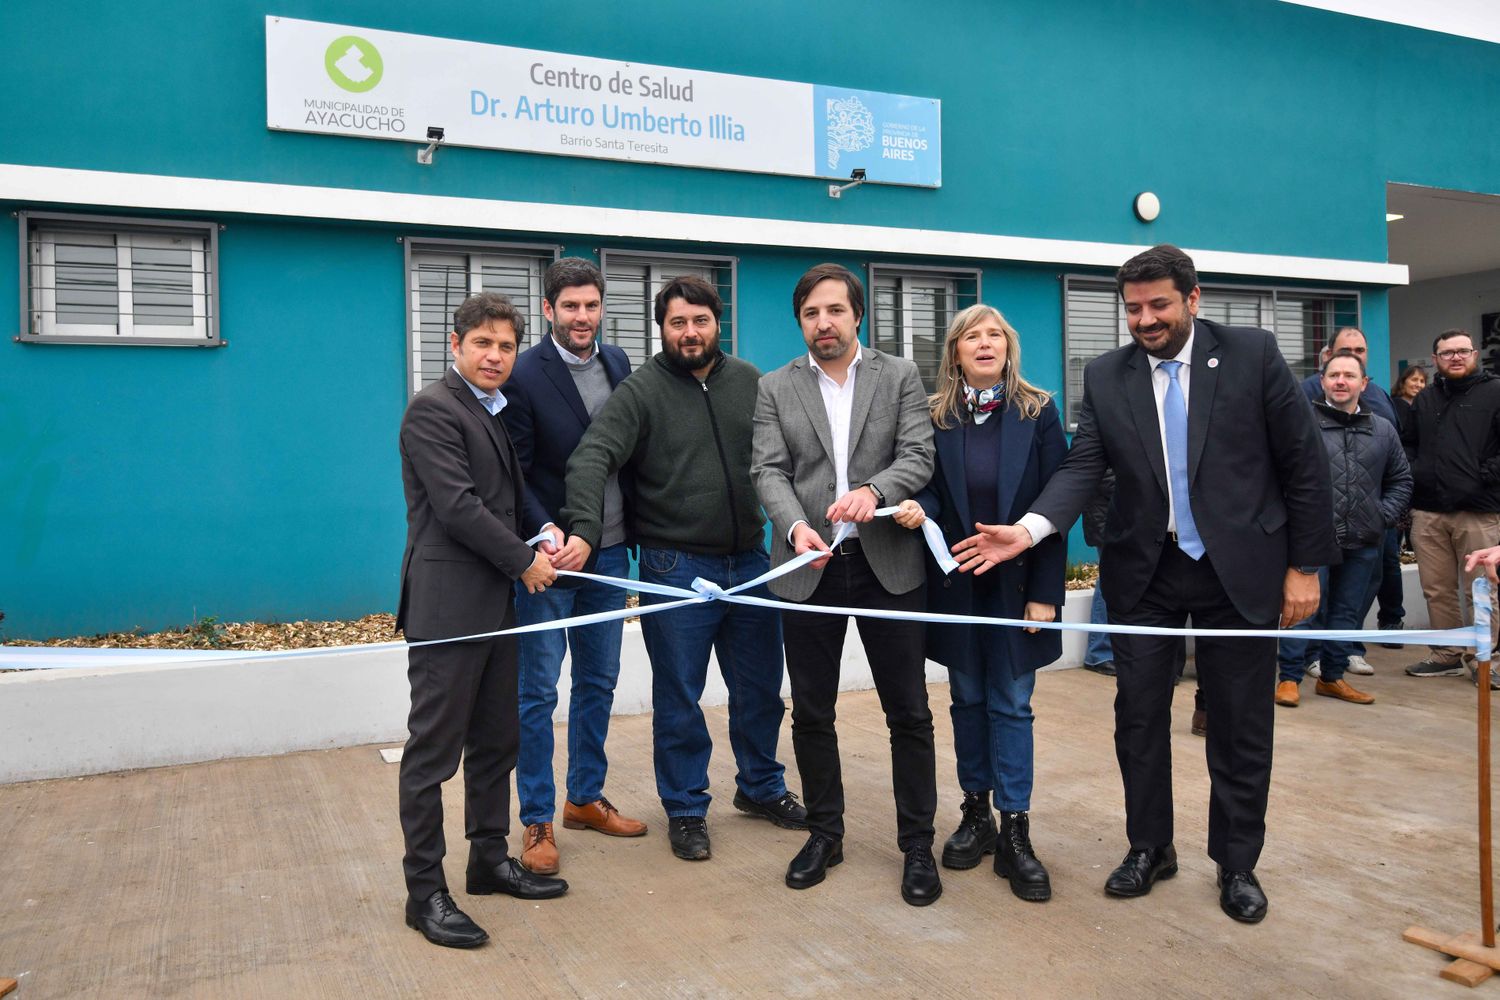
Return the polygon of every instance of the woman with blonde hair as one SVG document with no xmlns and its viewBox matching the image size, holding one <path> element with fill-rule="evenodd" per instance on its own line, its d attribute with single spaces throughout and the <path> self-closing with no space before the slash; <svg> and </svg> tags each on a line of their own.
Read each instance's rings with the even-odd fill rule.
<svg viewBox="0 0 1500 1000">
<path fill-rule="evenodd" d="M 930 412 L 935 429 L 936 463 L 932 480 L 896 518 L 909 529 L 931 516 L 950 542 L 972 535 L 979 525 L 1009 524 L 1025 513 L 1062 461 L 1067 449 L 1058 413 L 1049 395 L 1021 377 L 1019 335 L 992 306 L 977 304 L 957 313 L 947 331 Z M 1062 649 L 1059 631 L 962 625 L 929 625 L 926 655 L 949 668 L 958 777 L 964 795 L 961 824 L 943 848 L 943 866 L 962 869 L 976 867 L 986 854 L 995 853 L 995 873 L 1008 879 L 1012 893 L 1027 901 L 1050 899 L 1050 879 L 1029 842 L 1029 812 L 1033 778 L 1032 697 L 1036 670 L 1058 658 Z M 1055 533 L 1023 556 L 975 576 L 956 572 L 945 578 L 935 565 L 929 566 L 929 611 L 1053 622 L 1064 599 L 1065 540 Z M 990 804 L 991 791 L 1002 821 L 997 832 Z"/>
</svg>

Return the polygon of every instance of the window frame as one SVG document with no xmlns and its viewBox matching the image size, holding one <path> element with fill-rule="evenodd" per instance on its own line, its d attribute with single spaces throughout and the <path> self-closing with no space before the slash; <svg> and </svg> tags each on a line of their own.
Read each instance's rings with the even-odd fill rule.
<svg viewBox="0 0 1500 1000">
<path fill-rule="evenodd" d="M 32 211 L 17 211 L 18 224 L 20 293 L 17 343 L 213 348 L 227 346 L 219 332 L 219 258 L 218 235 L 223 225 L 212 221 Z M 56 327 L 55 242 L 34 240 L 34 234 L 54 230 L 103 233 L 114 238 L 117 253 L 121 250 L 120 237 L 140 236 L 157 239 L 185 235 L 203 242 L 189 252 L 202 255 L 202 268 L 193 270 L 195 289 L 189 294 L 202 300 L 203 312 L 190 327 L 142 324 L 147 330 L 174 329 L 192 330 L 190 334 L 135 333 L 133 275 L 129 279 L 129 288 L 116 284 L 117 331 L 128 325 L 130 333 L 107 333 L 105 324 L 66 324 L 70 327 L 88 328 L 90 332 L 65 333 L 47 332 L 43 313 L 53 312 Z M 33 246 L 53 251 L 51 260 L 32 259 Z M 40 279 L 48 272 L 55 276 L 49 285 Z M 43 308 L 50 295 L 51 309 Z M 123 270 L 134 272 L 132 263 Z M 201 277 L 202 291 L 195 288 Z M 128 242 L 123 248 L 134 249 Z"/>
<path fill-rule="evenodd" d="M 421 391 L 421 333 L 414 284 L 413 255 L 428 251 L 436 253 L 463 254 L 469 257 L 467 272 L 470 279 L 468 294 L 473 295 L 474 270 L 472 255 L 479 254 L 530 256 L 540 260 L 549 255 L 553 264 L 562 256 L 562 244 L 529 243 L 418 236 L 398 237 L 403 246 L 403 277 L 406 335 L 405 364 L 409 398 Z M 535 313 L 541 316 L 541 301 L 545 290 L 539 287 Z M 521 305 L 530 320 L 532 302 Z M 544 335 L 544 331 L 539 328 L 531 331 L 538 336 Z M 519 344 L 518 353 L 529 345 Z"/>
<path fill-rule="evenodd" d="M 878 280 L 880 276 L 946 278 L 954 305 L 953 315 L 968 305 L 959 305 L 961 283 L 973 279 L 973 302 L 969 305 L 983 303 L 983 269 L 979 267 L 962 267 L 910 264 L 887 261 L 870 261 L 866 267 L 867 308 L 865 320 L 866 338 L 871 348 L 882 349 L 876 343 L 875 319 L 877 310 Z M 900 340 L 904 352 L 900 356 L 915 363 L 911 348 L 913 344 L 909 319 L 912 310 L 908 307 L 908 298 L 912 294 L 903 284 L 899 293 L 901 300 L 901 321 Z M 940 354 L 947 323 L 937 333 Z"/>
<path fill-rule="evenodd" d="M 1260 325 L 1278 339 L 1278 351 L 1285 355 L 1280 343 L 1280 335 L 1274 326 L 1281 297 L 1320 298 L 1351 297 L 1354 301 L 1354 321 L 1351 325 L 1363 329 L 1363 294 L 1358 288 L 1301 287 L 1293 285 L 1256 285 L 1240 283 L 1199 282 L 1203 293 L 1217 292 L 1252 293 L 1268 297 L 1272 326 Z M 1120 330 L 1116 346 L 1125 346 L 1132 342 L 1114 277 L 1079 273 L 1061 274 L 1062 314 L 1061 342 L 1063 371 L 1062 406 L 1066 429 L 1070 433 L 1076 431 L 1077 422 L 1070 417 L 1073 401 L 1070 396 L 1068 384 L 1070 298 L 1069 293 L 1075 282 L 1090 285 L 1106 285 L 1113 290 Z"/>
<path fill-rule="evenodd" d="M 614 345 L 614 340 L 607 336 L 609 314 L 609 261 L 613 258 L 622 258 L 647 265 L 647 291 L 655 282 L 655 270 L 663 264 L 709 265 L 728 268 L 730 294 L 726 304 L 730 330 L 729 342 L 727 346 L 722 343 L 723 321 L 720 322 L 721 347 L 726 355 L 738 356 L 739 337 L 738 312 L 738 273 L 739 259 L 737 255 L 686 252 L 607 248 L 597 248 L 598 265 L 606 280 L 604 322 L 605 329 L 601 333 L 601 342 Z M 648 344 L 654 340 L 659 342 L 659 330 L 655 336 L 649 332 L 655 327 L 652 296 L 646 303 L 647 313 L 645 319 L 646 340 Z M 650 359 L 657 351 L 648 351 L 642 362 Z"/>
</svg>

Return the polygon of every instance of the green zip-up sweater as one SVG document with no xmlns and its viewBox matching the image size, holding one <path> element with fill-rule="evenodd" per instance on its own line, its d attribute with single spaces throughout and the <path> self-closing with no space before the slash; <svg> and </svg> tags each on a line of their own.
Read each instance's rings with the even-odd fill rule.
<svg viewBox="0 0 1500 1000">
<path fill-rule="evenodd" d="M 711 555 L 727 555 L 762 546 L 765 520 L 750 478 L 753 416 L 760 373 L 752 364 L 724 355 L 703 381 L 673 368 L 660 352 L 620 383 L 593 419 L 566 466 L 566 502 L 560 514 L 566 530 L 599 547 L 604 486 L 609 475 L 628 465 L 633 471 L 635 486 L 634 533 L 641 545 Z"/>
</svg>

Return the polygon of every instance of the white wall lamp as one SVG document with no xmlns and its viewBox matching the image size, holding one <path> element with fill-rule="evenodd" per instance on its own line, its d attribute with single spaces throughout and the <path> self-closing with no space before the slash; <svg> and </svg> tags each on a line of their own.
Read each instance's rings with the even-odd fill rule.
<svg viewBox="0 0 1500 1000">
<path fill-rule="evenodd" d="M 866 170 L 862 168 L 855 168 L 851 173 L 851 182 L 842 185 L 832 184 L 828 185 L 828 193 L 830 198 L 839 199 L 844 191 L 860 186 L 866 181 Z"/>
<path fill-rule="evenodd" d="M 1153 221 L 1159 216 L 1161 207 L 1159 197 L 1152 192 L 1146 191 L 1138 194 L 1135 198 L 1133 204 L 1134 213 L 1140 221 L 1148 223 Z"/>
<path fill-rule="evenodd" d="M 427 132 L 428 144 L 416 153 L 416 159 L 419 164 L 426 165 L 432 164 L 436 148 L 444 141 L 445 131 L 443 127 L 428 127 Z"/>
</svg>

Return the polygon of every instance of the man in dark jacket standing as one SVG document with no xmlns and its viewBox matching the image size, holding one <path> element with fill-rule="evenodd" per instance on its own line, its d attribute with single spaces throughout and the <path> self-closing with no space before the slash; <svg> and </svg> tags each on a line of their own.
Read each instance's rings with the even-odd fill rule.
<svg viewBox="0 0 1500 1000">
<path fill-rule="evenodd" d="M 641 582 L 688 588 L 699 576 L 728 590 L 770 570 L 764 542 L 765 519 L 750 478 L 753 417 L 760 373 L 749 363 L 724 354 L 718 344 L 723 304 L 715 288 L 698 277 L 673 278 L 656 296 L 654 309 L 664 348 L 621 383 L 595 416 L 566 467 L 566 503 L 561 515 L 571 537 L 553 564 L 559 569 L 577 569 L 600 543 L 607 478 L 625 467 L 634 476 L 633 534 L 639 541 Z M 780 617 L 776 610 L 712 601 L 642 617 L 642 633 L 652 666 L 654 764 L 673 854 L 688 861 L 711 856 L 706 814 L 710 803 L 708 769 L 712 745 L 700 704 L 710 652 L 715 653 L 729 692 L 729 735 L 737 766 L 735 808 L 791 829 L 806 829 L 806 810 L 787 789 L 776 751 L 785 706 L 780 695 L 783 673 Z M 660 603 L 669 599 L 642 592 L 642 604 Z M 745 593 L 770 599 L 763 584 Z"/>
<path fill-rule="evenodd" d="M 1465 624 L 1464 599 L 1476 573 L 1460 572 L 1460 563 L 1466 554 L 1493 544 L 1500 538 L 1500 379 L 1481 369 L 1471 333 L 1457 328 L 1438 335 L 1433 347 L 1434 381 L 1414 400 L 1412 417 L 1401 434 L 1412 463 L 1414 484 L 1412 537 L 1432 629 L 1455 628 Z M 1433 647 L 1427 658 L 1407 668 L 1406 674 L 1418 677 L 1450 676 L 1465 672 L 1463 647 Z M 1468 670 L 1477 682 L 1477 668 L 1470 664 Z M 1491 687 L 1500 687 L 1492 673 Z"/>
<path fill-rule="evenodd" d="M 1340 565 L 1319 568 L 1322 598 L 1318 613 L 1303 627 L 1337 629 L 1358 629 L 1369 609 L 1364 604 L 1373 577 L 1378 573 L 1385 536 L 1405 512 L 1411 493 L 1410 471 L 1394 425 L 1362 408 L 1362 394 L 1368 381 L 1363 360 L 1353 352 L 1342 352 L 1325 361 L 1321 377 L 1324 399 L 1313 404 L 1329 463 L 1335 530 L 1342 553 Z M 1374 697 L 1356 689 L 1343 679 L 1355 644 L 1347 641 L 1282 639 L 1279 650 L 1280 670 L 1275 699 L 1278 705 L 1294 708 L 1299 702 L 1299 684 L 1311 659 L 1320 663 L 1316 694 L 1356 704 L 1372 704 Z"/>
</svg>

